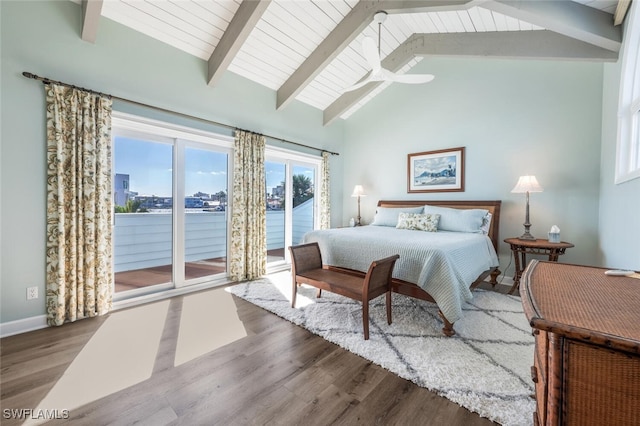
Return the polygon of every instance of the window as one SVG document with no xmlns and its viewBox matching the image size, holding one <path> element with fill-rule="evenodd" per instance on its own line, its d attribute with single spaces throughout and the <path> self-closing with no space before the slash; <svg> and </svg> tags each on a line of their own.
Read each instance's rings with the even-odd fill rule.
<svg viewBox="0 0 640 426">
<path fill-rule="evenodd" d="M 267 243 L 267 260 L 269 268 L 277 268 L 285 264 L 289 257 L 287 247 L 300 243 L 305 232 L 318 228 L 319 224 L 319 202 L 320 198 L 317 192 L 316 183 L 319 178 L 319 172 L 322 159 L 317 156 L 303 154 L 267 146 L 265 156 L 266 197 Z"/>
<path fill-rule="evenodd" d="M 640 177 L 640 23 L 640 8 L 637 2 L 632 2 L 626 20 L 625 43 L 623 49 L 623 58 L 621 75 L 617 149 L 615 182 L 616 184 Z"/>
<path fill-rule="evenodd" d="M 117 300 L 134 296 L 213 281 L 225 282 L 227 267 L 227 192 L 233 139 L 210 133 L 122 114 L 114 114 L 113 123 L 114 218 L 113 239 L 114 290 Z"/>
<path fill-rule="evenodd" d="M 230 208 L 228 189 L 233 167 L 233 138 L 115 112 L 112 120 L 114 189 L 113 254 L 115 300 L 119 301 L 133 297 L 190 286 L 227 283 Z M 270 272 L 286 268 L 289 256 L 287 246 L 299 243 L 303 234 L 319 226 L 319 197 L 317 185 L 322 157 L 268 146 L 265 150 L 267 244 L 267 261 Z"/>
</svg>

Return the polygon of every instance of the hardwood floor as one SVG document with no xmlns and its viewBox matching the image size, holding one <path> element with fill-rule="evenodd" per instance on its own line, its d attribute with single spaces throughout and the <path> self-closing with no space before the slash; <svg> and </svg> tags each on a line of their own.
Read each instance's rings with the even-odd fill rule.
<svg viewBox="0 0 640 426">
<path fill-rule="evenodd" d="M 22 420 L 10 419 L 9 410 L 24 409 L 56 410 L 60 418 L 68 408 L 69 418 L 54 421 L 82 425 L 130 424 L 171 425 L 375 425 L 491 425 L 489 421 L 311 333 L 220 289 L 215 289 L 178 297 L 165 301 L 114 312 L 104 317 L 88 319 L 55 328 L 50 328 L 0 339 L 2 425 L 22 424 Z M 134 383 L 91 399 L 75 408 L 73 403 L 90 396 L 104 379 L 94 380 L 96 370 L 107 369 L 107 375 L 117 376 L 121 373 L 131 380 L 129 371 L 139 372 L 148 368 L 148 375 Z M 195 350 L 192 359 L 176 364 L 177 354 L 184 347 L 192 350 L 210 337 L 233 327 L 234 320 L 243 332 L 235 341 L 213 350 Z M 110 339 L 101 353 L 121 354 L 105 361 L 93 356 L 93 366 L 78 366 L 100 339 Z M 137 359 L 136 339 L 152 338 L 157 333 L 155 344 L 144 344 L 154 350 L 146 364 Z M 61 391 L 61 385 L 75 369 L 77 378 L 71 383 L 78 393 L 80 400 Z M 106 331 L 118 317 L 126 328 L 111 337 L 105 337 Z M 196 325 L 185 331 L 186 315 L 192 315 L 199 309 Z M 228 301 L 226 307 L 211 307 L 206 296 Z M 144 326 L 132 315 L 140 315 L 151 324 Z M 186 335 L 198 328 L 196 337 L 189 339 Z M 57 406 L 47 405 L 57 400 Z"/>
</svg>

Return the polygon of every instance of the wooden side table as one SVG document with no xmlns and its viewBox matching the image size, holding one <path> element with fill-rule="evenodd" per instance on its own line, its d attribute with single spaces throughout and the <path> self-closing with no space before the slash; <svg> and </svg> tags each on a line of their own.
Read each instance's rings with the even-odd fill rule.
<svg viewBox="0 0 640 426">
<path fill-rule="evenodd" d="M 510 245 L 514 257 L 515 269 L 514 283 L 509 292 L 510 295 L 518 288 L 522 274 L 527 265 L 526 254 L 543 255 L 548 255 L 548 261 L 557 262 L 559 256 L 565 253 L 566 249 L 574 247 L 573 244 L 566 242 L 552 243 L 545 239 L 526 240 L 517 238 L 508 238 L 503 241 Z"/>
</svg>

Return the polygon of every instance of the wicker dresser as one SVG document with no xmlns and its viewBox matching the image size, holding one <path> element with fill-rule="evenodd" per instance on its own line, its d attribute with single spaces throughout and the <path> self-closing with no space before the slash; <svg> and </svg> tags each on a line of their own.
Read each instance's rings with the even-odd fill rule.
<svg viewBox="0 0 640 426">
<path fill-rule="evenodd" d="M 524 273 L 520 289 L 524 311 L 533 328 L 536 344 L 532 374 L 536 392 L 537 410 L 534 414 L 534 425 L 640 425 L 640 279 L 629 277 L 615 277 L 604 275 L 605 269 L 532 260 Z"/>
</svg>

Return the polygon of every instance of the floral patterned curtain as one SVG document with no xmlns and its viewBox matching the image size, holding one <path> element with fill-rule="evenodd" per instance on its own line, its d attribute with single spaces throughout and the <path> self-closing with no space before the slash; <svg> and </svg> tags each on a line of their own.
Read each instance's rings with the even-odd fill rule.
<svg viewBox="0 0 640 426">
<path fill-rule="evenodd" d="M 265 137 L 260 135 L 236 129 L 234 147 L 234 175 L 232 193 L 231 238 L 229 275 L 232 281 L 238 281 L 255 279 L 265 274 L 266 270 L 266 190 L 264 160 L 265 150 Z"/>
<path fill-rule="evenodd" d="M 320 202 L 320 229 L 326 229 L 330 228 L 330 185 L 329 162 L 330 153 L 323 151 L 322 154 L 321 174 L 320 191 L 321 195 Z"/>
<path fill-rule="evenodd" d="M 45 84 L 47 111 L 47 194 L 46 291 L 47 321 L 49 325 L 60 325 L 64 323 L 107 313 L 112 307 L 112 251 L 111 228 L 112 200 L 111 151 L 111 121 L 112 99 L 74 88 L 53 84 Z"/>
</svg>

